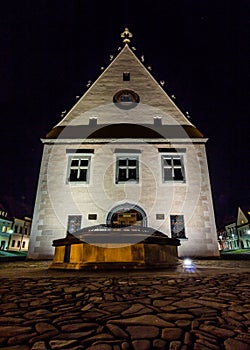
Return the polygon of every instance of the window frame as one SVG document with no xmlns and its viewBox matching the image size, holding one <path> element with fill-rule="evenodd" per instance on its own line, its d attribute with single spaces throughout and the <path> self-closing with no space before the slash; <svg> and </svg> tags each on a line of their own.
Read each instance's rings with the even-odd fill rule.
<svg viewBox="0 0 250 350">
<path fill-rule="evenodd" d="M 175 238 L 183 240 L 188 239 L 186 235 L 186 231 L 185 224 L 184 215 L 182 214 L 171 214 L 170 217 L 170 228 L 171 238 Z M 173 228 L 172 222 L 174 217 L 175 218 L 176 218 L 175 224 L 178 224 L 178 218 L 181 217 L 182 219 L 182 221 L 179 221 L 183 226 L 182 230 L 179 231 L 175 233 L 172 228 Z M 181 232 L 183 231 L 182 237 L 179 236 L 180 232 Z"/>
<path fill-rule="evenodd" d="M 81 184 L 89 184 L 90 180 L 90 174 L 91 160 L 91 156 L 90 154 L 80 153 L 75 153 L 73 154 L 68 154 L 67 165 L 68 163 L 66 182 L 68 184 L 74 185 Z M 86 181 L 76 180 L 70 180 L 71 171 L 72 169 L 75 170 L 77 169 L 79 173 L 81 169 L 87 169 L 86 174 Z M 88 161 L 88 165 L 86 166 L 81 166 L 80 161 L 82 160 L 86 160 Z M 78 161 L 78 165 L 76 166 L 72 166 L 71 164 L 73 160 L 77 160 Z"/>
<path fill-rule="evenodd" d="M 186 183 L 185 167 L 184 163 L 185 164 L 184 154 L 178 153 L 163 153 L 165 154 L 161 154 L 161 164 L 162 182 L 165 183 Z M 181 169 L 181 172 L 183 179 L 179 180 L 180 179 L 175 179 L 174 173 L 175 169 Z M 171 169 L 171 179 L 166 179 L 165 174 L 165 169 Z M 171 159 L 171 165 L 167 166 L 164 165 L 164 161 L 168 158 L 169 159 Z M 180 161 L 180 165 L 175 165 L 174 163 L 174 159 L 179 159 Z"/>
<path fill-rule="evenodd" d="M 139 165 L 139 157 L 138 153 L 134 154 L 135 153 L 131 154 L 121 153 L 123 154 L 116 154 L 116 160 L 115 164 L 116 168 L 115 173 L 115 184 L 138 184 L 139 182 L 139 176 L 140 172 Z M 136 179 L 119 180 L 119 171 L 123 166 L 119 166 L 119 160 L 126 160 L 126 166 L 125 164 L 126 173 L 128 173 L 130 168 L 131 169 L 135 167 L 134 166 L 130 166 L 128 163 L 129 160 L 136 160 L 136 166 L 135 164 L 136 174 Z"/>
<path fill-rule="evenodd" d="M 68 215 L 67 220 L 67 232 L 73 234 L 79 230 L 81 229 L 82 221 L 82 215 L 78 215 L 70 214 L 72 215 Z"/>
</svg>

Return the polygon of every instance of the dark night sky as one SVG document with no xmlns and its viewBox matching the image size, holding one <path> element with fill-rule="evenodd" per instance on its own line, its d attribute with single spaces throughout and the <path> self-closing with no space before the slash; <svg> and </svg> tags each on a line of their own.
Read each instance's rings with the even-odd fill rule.
<svg viewBox="0 0 250 350">
<path fill-rule="evenodd" d="M 117 48 L 121 45 L 120 34 L 126 25 L 134 35 L 132 43 L 136 48 L 137 57 L 144 53 L 146 65 L 152 65 L 152 75 L 158 80 L 162 79 L 166 81 L 165 89 L 167 93 L 176 95 L 176 104 L 183 112 L 188 111 L 194 124 L 208 137 L 207 150 L 214 201 L 216 219 L 218 226 L 236 214 L 238 205 L 244 209 L 250 211 L 249 150 L 249 98 L 248 94 L 249 72 L 249 0 L 186 0 L 101 2 L 96 0 L 87 1 L 83 0 L 40 0 L 16 1 L 0 4 L 0 82 L 1 130 L 0 139 L 1 145 L 0 200 L 15 215 L 32 215 L 42 151 L 40 139 L 57 123 L 61 120 L 61 111 L 70 109 L 76 101 L 75 96 L 84 94 L 88 80 L 94 81 L 101 72 L 100 67 L 109 65 L 109 54 L 117 54 Z"/>
</svg>

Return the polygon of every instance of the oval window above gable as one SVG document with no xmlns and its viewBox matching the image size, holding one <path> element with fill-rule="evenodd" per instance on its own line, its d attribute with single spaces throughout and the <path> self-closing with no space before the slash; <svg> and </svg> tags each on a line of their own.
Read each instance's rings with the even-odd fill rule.
<svg viewBox="0 0 250 350">
<path fill-rule="evenodd" d="M 130 109 L 136 106 L 140 101 L 139 95 L 132 90 L 126 89 L 125 89 L 118 91 L 115 95 L 114 94 L 113 101 L 117 106 L 118 107 L 124 109 Z"/>
</svg>

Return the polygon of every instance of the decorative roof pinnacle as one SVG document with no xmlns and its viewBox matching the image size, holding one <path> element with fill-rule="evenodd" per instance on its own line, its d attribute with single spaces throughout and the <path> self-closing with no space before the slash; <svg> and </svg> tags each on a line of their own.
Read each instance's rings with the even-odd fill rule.
<svg viewBox="0 0 250 350">
<path fill-rule="evenodd" d="M 133 36 L 132 34 L 127 27 L 126 27 L 124 31 L 125 32 L 122 32 L 120 36 L 121 36 L 122 39 L 123 37 L 123 43 L 126 44 L 130 43 L 130 38 L 134 37 Z"/>
</svg>

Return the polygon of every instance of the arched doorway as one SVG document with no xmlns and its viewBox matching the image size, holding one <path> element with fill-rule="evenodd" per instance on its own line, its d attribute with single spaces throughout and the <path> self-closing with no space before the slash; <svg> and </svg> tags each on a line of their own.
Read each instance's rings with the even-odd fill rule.
<svg viewBox="0 0 250 350">
<path fill-rule="evenodd" d="M 125 203 L 112 208 L 107 217 L 107 223 L 108 225 L 120 227 L 125 226 L 131 226 L 135 225 L 145 227 L 147 226 L 147 217 L 145 211 L 140 207 L 136 205 L 129 203 Z"/>
</svg>

